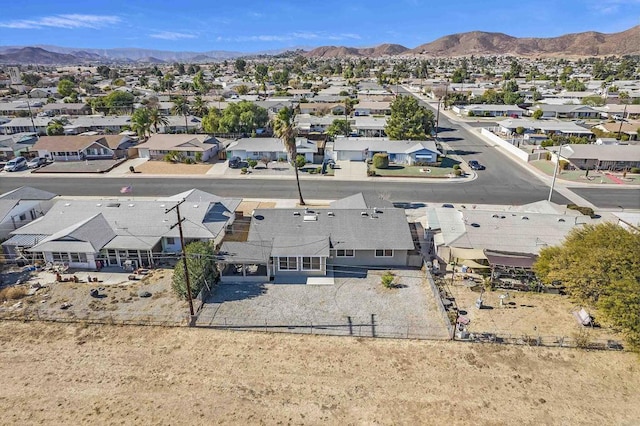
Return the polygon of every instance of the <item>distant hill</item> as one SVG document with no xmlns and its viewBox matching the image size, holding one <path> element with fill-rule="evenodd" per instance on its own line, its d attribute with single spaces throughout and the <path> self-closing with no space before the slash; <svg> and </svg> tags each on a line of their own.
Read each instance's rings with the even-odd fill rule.
<svg viewBox="0 0 640 426">
<path fill-rule="evenodd" d="M 640 25 L 623 32 L 610 34 L 595 32 L 578 33 L 549 38 L 519 38 L 500 33 L 482 32 L 478 31 L 449 35 L 419 46 L 410 51 L 415 54 L 434 56 L 462 56 L 466 55 L 507 54 L 522 56 L 557 56 L 561 55 L 574 56 L 601 56 L 635 54 L 640 54 Z"/>
<path fill-rule="evenodd" d="M 166 62 L 162 60 L 151 56 L 148 57 L 146 57 L 138 59 L 134 62 L 140 63 L 157 64 L 163 64 Z"/>
<path fill-rule="evenodd" d="M 401 45 L 395 44 L 384 44 L 370 48 L 355 48 L 340 46 L 325 46 L 316 48 L 306 53 L 305 56 L 310 57 L 333 58 L 340 57 L 355 56 L 370 57 L 393 56 L 409 51 L 409 49 Z"/>
<path fill-rule="evenodd" d="M 85 58 L 79 58 L 75 55 L 51 52 L 37 47 L 26 47 L 18 49 L 11 49 L 0 55 L 0 63 L 5 64 L 41 64 L 45 65 L 60 64 L 64 64 L 68 65 L 73 64 L 77 64 L 85 62 Z"/>
</svg>

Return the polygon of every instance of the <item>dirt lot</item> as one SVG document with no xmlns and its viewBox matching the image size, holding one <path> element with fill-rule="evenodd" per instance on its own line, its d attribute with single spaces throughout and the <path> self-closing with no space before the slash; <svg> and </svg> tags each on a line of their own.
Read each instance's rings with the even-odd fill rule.
<svg viewBox="0 0 640 426">
<path fill-rule="evenodd" d="M 160 175 L 164 174 L 169 175 L 195 175 L 204 174 L 211 169 L 212 164 L 174 164 L 162 161 L 148 161 L 135 167 L 136 172 L 144 174 L 155 175 Z"/>
<path fill-rule="evenodd" d="M 0 318 L 18 318 L 26 316 L 31 318 L 50 319 L 67 319 L 71 318 L 100 320 L 105 319 L 116 322 L 131 321 L 158 323 L 180 324 L 185 321 L 188 310 L 186 302 L 178 299 L 171 289 L 172 270 L 158 269 L 152 271 L 147 275 L 139 275 L 140 280 L 128 281 L 129 273 L 96 272 L 78 272 L 74 274 L 64 274 L 63 277 L 69 279 L 75 275 L 81 282 L 56 282 L 54 273 L 41 271 L 33 274 L 21 288 L 29 289 L 34 282 L 44 286 L 32 295 L 16 300 L 9 300 L 0 304 Z M 98 297 L 91 297 L 90 289 L 99 289 Z M 98 278 L 100 282 L 87 282 L 89 275 Z M 150 297 L 141 297 L 142 292 L 148 292 Z M 67 309 L 60 309 L 66 303 L 71 304 Z"/>
<path fill-rule="evenodd" d="M 619 352 L 587 352 L 570 349 L 553 349 L 483 344 L 290 335 L 175 328 L 120 326 L 87 326 L 5 321 L 0 323 L 0 363 L 3 367 L 0 406 L 3 424 L 320 424 L 637 424 L 640 420 L 640 364 L 636 355 Z"/>
</svg>

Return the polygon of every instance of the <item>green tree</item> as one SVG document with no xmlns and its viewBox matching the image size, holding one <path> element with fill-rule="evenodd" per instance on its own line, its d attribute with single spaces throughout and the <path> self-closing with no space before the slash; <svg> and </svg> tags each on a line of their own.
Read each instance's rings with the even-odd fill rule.
<svg viewBox="0 0 640 426">
<path fill-rule="evenodd" d="M 581 103 L 585 105 L 594 106 L 603 106 L 605 103 L 604 97 L 603 99 L 602 97 L 595 95 L 591 96 L 583 97 Z"/>
<path fill-rule="evenodd" d="M 40 75 L 34 74 L 25 73 L 23 74 L 22 75 L 22 81 L 23 81 L 25 85 L 30 86 L 32 87 L 37 85 L 41 79 Z"/>
<path fill-rule="evenodd" d="M 104 107 L 111 113 L 129 112 L 132 110 L 135 97 L 132 93 L 117 90 L 110 93 L 106 96 L 102 98 Z"/>
<path fill-rule="evenodd" d="M 166 126 L 169 122 L 167 118 L 161 114 L 158 107 L 149 108 L 149 120 L 150 124 L 153 128 L 155 133 L 158 133 L 160 125 Z"/>
<path fill-rule="evenodd" d="M 373 157 L 373 166 L 377 169 L 384 169 L 388 168 L 389 164 L 389 157 L 387 153 L 375 153 Z"/>
<path fill-rule="evenodd" d="M 245 72 L 246 68 L 246 60 L 242 59 L 243 58 L 239 58 L 235 60 L 235 68 L 237 72 L 241 74 Z"/>
<path fill-rule="evenodd" d="M 196 241 L 185 246 L 185 255 L 190 284 L 191 294 L 192 298 L 196 298 L 206 283 L 210 288 L 216 281 L 218 277 L 215 259 L 215 251 L 213 245 L 206 242 Z M 184 299 L 187 299 L 187 292 L 184 263 L 181 258 L 174 268 L 172 280 L 172 287 L 178 296 Z"/>
<path fill-rule="evenodd" d="M 49 136 L 63 135 L 64 133 L 64 123 L 60 120 L 52 120 L 48 125 L 46 129 L 46 134 Z"/>
<path fill-rule="evenodd" d="M 65 97 L 69 96 L 74 92 L 75 88 L 75 84 L 71 81 L 67 79 L 64 79 L 60 80 L 57 86 L 58 93 L 62 96 Z"/>
<path fill-rule="evenodd" d="M 232 103 L 223 111 L 222 116 L 218 122 L 219 131 L 231 133 L 250 133 L 260 128 L 265 127 L 268 122 L 268 113 L 266 109 L 248 101 L 241 101 L 236 103 Z"/>
<path fill-rule="evenodd" d="M 150 135 L 151 122 L 150 117 L 150 110 L 146 107 L 142 107 L 135 110 L 131 117 L 131 129 L 136 132 L 138 136 L 142 139 L 146 139 L 148 134 Z"/>
<path fill-rule="evenodd" d="M 245 95 L 249 93 L 249 88 L 247 85 L 244 84 L 237 86 L 235 89 L 239 96 L 240 95 Z"/>
<path fill-rule="evenodd" d="M 596 225 L 587 225 L 573 230 L 567 237 L 562 245 L 543 249 L 534 266 L 534 270 L 543 283 L 548 284 L 555 282 L 563 283 L 570 295 L 582 303 L 591 305 L 600 309 L 607 321 L 624 332 L 629 343 L 637 348 L 640 341 L 640 275 L 640 233 L 628 230 L 612 223 L 603 223 Z"/>
<path fill-rule="evenodd" d="M 204 94 L 208 93 L 211 87 L 210 86 L 204 79 L 203 71 L 199 70 L 195 75 L 193 79 L 193 88 L 195 92 L 201 95 Z"/>
<path fill-rule="evenodd" d="M 304 199 L 303 199 L 299 180 L 298 169 L 295 164 L 295 160 L 297 159 L 296 136 L 296 131 L 294 122 L 295 114 L 293 108 L 285 107 L 278 112 L 274 120 L 273 125 L 274 134 L 282 140 L 291 162 L 294 167 L 300 205 L 305 205 Z"/>
<path fill-rule="evenodd" d="M 586 91 L 586 85 L 582 82 L 576 78 L 574 78 L 566 82 L 565 86 L 566 90 L 571 91 L 578 91 L 576 92 Z"/>
<path fill-rule="evenodd" d="M 188 100 L 186 96 L 174 96 L 172 99 L 173 104 L 174 104 L 171 110 L 172 114 L 177 115 L 183 115 L 185 120 L 185 133 L 189 132 L 188 131 L 188 122 L 187 117 L 190 111 L 189 104 Z"/>
<path fill-rule="evenodd" d="M 329 127 L 328 125 L 326 132 L 329 136 L 334 137 L 338 135 L 348 135 L 350 132 L 350 126 L 348 120 L 342 119 L 335 119 Z"/>
<path fill-rule="evenodd" d="M 196 95 L 194 98 L 192 107 L 192 111 L 194 115 L 201 118 L 208 114 L 208 107 L 206 101 L 200 95 Z"/>
<path fill-rule="evenodd" d="M 211 134 L 220 132 L 219 127 L 219 123 L 222 115 L 219 109 L 215 108 L 210 108 L 206 116 L 204 116 L 202 122 L 203 130 L 207 133 Z"/>
<path fill-rule="evenodd" d="M 532 117 L 537 120 L 541 119 L 544 113 L 545 112 L 541 109 L 537 109 L 533 114 Z"/>
<path fill-rule="evenodd" d="M 414 96 L 399 96 L 391 103 L 391 115 L 384 130 L 388 137 L 393 140 L 423 140 L 430 136 L 435 124 L 435 120 L 433 112 L 425 107 L 420 105 Z"/>
</svg>

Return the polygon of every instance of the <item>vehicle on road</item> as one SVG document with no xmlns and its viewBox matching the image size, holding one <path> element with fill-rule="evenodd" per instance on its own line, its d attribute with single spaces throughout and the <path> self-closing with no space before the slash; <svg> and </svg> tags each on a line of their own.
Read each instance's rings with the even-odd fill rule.
<svg viewBox="0 0 640 426">
<path fill-rule="evenodd" d="M 444 205 L 443 203 L 441 207 L 444 208 L 455 208 L 453 204 L 445 203 Z"/>
<path fill-rule="evenodd" d="M 47 164 L 47 159 L 44 157 L 35 157 L 27 162 L 27 168 L 31 169 L 35 169 L 43 166 Z"/>
<path fill-rule="evenodd" d="M 12 159 L 4 165 L 4 170 L 10 172 L 18 171 L 26 167 L 27 163 L 27 160 L 23 157 L 17 157 L 13 159 Z"/>
<path fill-rule="evenodd" d="M 240 157 L 231 157 L 229 160 L 228 164 L 230 168 L 240 168 L 242 162 Z"/>
<path fill-rule="evenodd" d="M 469 167 L 473 170 L 485 170 L 486 168 L 485 166 L 481 164 L 476 160 L 472 160 L 468 161 L 468 163 Z"/>
</svg>

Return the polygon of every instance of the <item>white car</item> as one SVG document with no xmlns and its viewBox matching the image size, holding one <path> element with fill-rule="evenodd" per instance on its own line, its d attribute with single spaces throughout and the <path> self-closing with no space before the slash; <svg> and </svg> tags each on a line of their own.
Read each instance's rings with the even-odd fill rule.
<svg viewBox="0 0 640 426">
<path fill-rule="evenodd" d="M 26 167 L 27 165 L 27 160 L 23 157 L 17 157 L 7 162 L 4 167 L 4 171 L 11 172 L 18 171 Z"/>
</svg>

